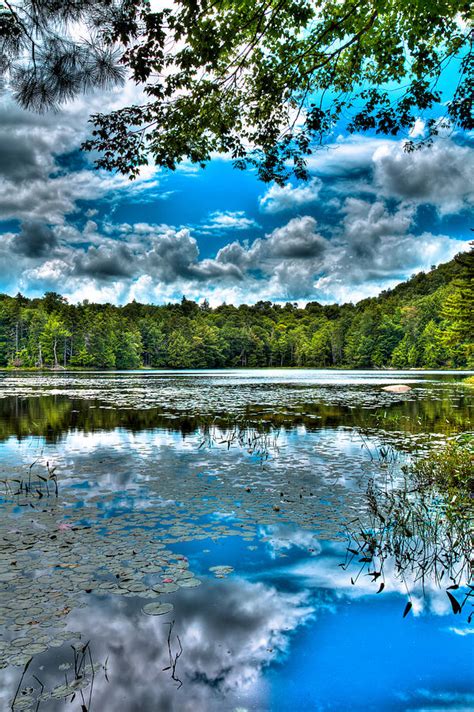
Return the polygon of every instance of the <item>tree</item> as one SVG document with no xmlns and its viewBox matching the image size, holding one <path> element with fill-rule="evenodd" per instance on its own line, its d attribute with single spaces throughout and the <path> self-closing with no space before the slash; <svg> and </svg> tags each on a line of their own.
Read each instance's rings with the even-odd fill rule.
<svg viewBox="0 0 474 712">
<path fill-rule="evenodd" d="M 78 349 L 72 361 L 72 365 L 87 366 L 92 366 L 100 368 L 116 368 L 116 347 L 119 336 L 112 318 L 109 313 L 103 312 L 98 312 L 92 308 L 92 305 L 88 305 L 83 316 L 83 329 Z"/>
<path fill-rule="evenodd" d="M 204 323 L 199 323 L 192 329 L 192 353 L 193 367 L 200 368 L 212 368 L 222 366 L 224 362 L 222 350 L 223 346 L 218 329 Z"/>
<path fill-rule="evenodd" d="M 58 353 L 58 349 L 63 340 L 69 337 L 70 333 L 65 326 L 63 321 L 56 314 L 50 314 L 45 322 L 40 338 L 41 352 L 41 362 L 44 357 L 46 363 L 51 363 L 55 368 L 59 366 Z"/>
<path fill-rule="evenodd" d="M 166 350 L 165 337 L 160 323 L 149 317 L 139 320 L 138 324 L 140 331 L 142 344 L 143 360 L 144 365 L 150 367 L 162 367 L 166 365 Z"/>
<path fill-rule="evenodd" d="M 425 328 L 421 337 L 421 344 L 423 349 L 422 366 L 430 368 L 436 368 L 443 365 L 446 355 L 446 351 L 442 343 L 442 331 L 440 327 L 436 325 L 432 319 Z"/>
<path fill-rule="evenodd" d="M 474 332 L 473 253 L 465 253 L 425 275 L 419 275 L 376 298 L 366 299 L 356 305 L 315 305 L 302 309 L 291 303 L 284 306 L 263 302 L 252 305 L 209 307 L 203 309 L 191 301 L 160 306 L 132 303 L 124 307 L 86 303 L 70 306 L 59 295 L 48 293 L 41 299 L 0 295 L 0 366 L 31 367 L 54 364 L 98 368 L 121 368 L 158 367 L 189 368 L 291 366 L 323 367 L 344 365 L 357 368 L 394 366 L 399 368 L 414 367 L 472 367 L 474 363 Z"/>
<path fill-rule="evenodd" d="M 43 351 L 45 327 L 49 320 L 47 313 L 43 308 L 32 308 L 30 307 L 25 310 L 25 319 L 28 324 L 28 340 L 27 357 L 28 365 L 32 366 L 43 367 L 44 360 Z"/>
<path fill-rule="evenodd" d="M 157 165 L 174 169 L 183 158 L 204 165 L 214 152 L 230 154 L 236 167 L 256 166 L 261 179 L 283 182 L 292 171 L 299 178 L 307 177 L 306 156 L 349 116 L 348 131 L 372 131 L 392 135 L 411 130 L 417 118 L 433 110 L 428 119 L 428 143 L 447 119 L 452 126 L 472 130 L 473 56 L 471 51 L 470 4 L 464 0 L 319 0 L 219 0 L 179 0 L 154 12 L 147 0 L 0 0 L 0 35 L 3 72 L 13 79 L 19 103 L 29 108 L 42 109 L 73 96 L 93 85 L 106 85 L 122 80 L 124 70 L 145 90 L 146 102 L 93 117 L 93 135 L 84 147 L 102 152 L 97 165 L 134 176 L 151 155 Z M 458 76 L 450 82 L 452 93 L 441 95 L 439 77 L 453 58 Z M 78 40 L 71 30 L 80 20 L 90 34 L 86 40 Z M 405 143 L 408 150 L 416 148 L 413 138 Z"/>
<path fill-rule="evenodd" d="M 217 4 L 207 0 L 179 0 L 171 7 L 152 13 L 146 4 L 136 5 L 138 11 L 110 29 L 112 38 L 127 44 L 123 60 L 137 83 L 143 84 L 150 101 L 108 114 L 93 117 L 95 128 L 85 147 L 103 152 L 97 164 L 135 175 L 150 153 L 157 165 L 173 168 L 184 158 L 205 165 L 213 152 L 231 154 L 236 167 L 256 166 L 261 180 L 283 182 L 293 172 L 297 178 L 307 178 L 306 157 L 350 112 L 349 131 L 372 131 L 392 135 L 411 130 L 417 118 L 447 102 L 447 114 L 441 113 L 455 126 L 472 129 L 473 56 L 470 52 L 469 3 L 458 0 L 389 0 L 383 3 L 378 0 L 320 0 L 226 0 Z M 454 56 L 461 60 L 458 78 L 450 95 L 444 97 L 438 87 L 440 74 Z M 429 141 L 445 122 L 432 118 L 428 118 Z M 406 144 L 409 151 L 416 147 L 413 139 Z"/>
<path fill-rule="evenodd" d="M 6 366 L 12 358 L 15 348 L 15 304 L 12 298 L 4 299 L 0 302 L 0 366 Z"/>
<path fill-rule="evenodd" d="M 332 352 L 331 347 L 331 326 L 329 322 L 323 322 L 318 330 L 314 334 L 311 340 L 310 347 L 310 364 L 319 367 L 324 367 L 331 364 L 331 356 Z"/>
<path fill-rule="evenodd" d="M 461 275 L 452 282 L 451 289 L 443 305 L 442 312 L 445 328 L 442 340 L 450 352 L 455 365 L 466 363 L 471 368 L 474 364 L 474 347 L 473 343 L 474 323 L 474 248 L 468 253 L 458 255 L 455 259 L 461 267 Z"/>
<path fill-rule="evenodd" d="M 125 68 L 118 64 L 120 53 L 108 34 L 109 21 L 116 25 L 129 2 L 116 2 L 105 0 L 0 0 L 0 73 L 9 80 L 15 97 L 24 108 L 40 111 L 55 107 L 94 87 L 106 88 L 124 81 Z M 81 32 L 77 31 L 80 23 Z"/>
<path fill-rule="evenodd" d="M 385 314 L 378 325 L 377 332 L 377 341 L 372 360 L 375 366 L 380 367 L 390 362 L 394 350 L 403 337 L 403 328 L 390 316 Z"/>
<path fill-rule="evenodd" d="M 373 364 L 373 359 L 376 342 L 376 333 L 377 323 L 379 316 L 369 304 L 367 309 L 355 318 L 347 335 L 347 342 L 345 350 L 345 357 L 347 362 L 360 368 L 370 368 Z"/>
<path fill-rule="evenodd" d="M 141 365 L 141 353 L 142 345 L 140 333 L 138 330 L 126 330 L 120 329 L 120 337 L 117 341 L 116 350 L 116 362 L 115 364 L 118 369 L 138 369 Z"/>
<path fill-rule="evenodd" d="M 178 331 L 174 331 L 171 335 L 169 340 L 167 357 L 168 361 L 168 366 L 172 368 L 182 368 L 184 369 L 193 367 L 193 361 L 192 346 L 190 342 L 182 332 Z"/>
</svg>

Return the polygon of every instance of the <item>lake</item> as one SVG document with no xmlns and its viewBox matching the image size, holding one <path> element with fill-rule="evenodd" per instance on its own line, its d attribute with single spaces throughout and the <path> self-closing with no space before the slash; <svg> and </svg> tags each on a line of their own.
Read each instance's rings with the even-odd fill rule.
<svg viewBox="0 0 474 712">
<path fill-rule="evenodd" d="M 472 521 L 446 515 L 452 493 L 433 492 L 422 502 L 411 485 L 411 463 L 472 428 L 474 390 L 463 384 L 463 373 L 284 370 L 0 373 L 0 709 L 92 712 L 223 712 L 307 710 L 474 710 L 474 638 L 469 567 Z M 422 537 L 414 535 L 414 518 L 402 520 L 409 508 L 424 512 Z M 406 383 L 412 390 L 402 394 L 384 392 L 384 385 Z M 386 547 L 377 559 L 370 548 L 377 537 Z M 392 513 L 391 529 L 381 515 L 389 501 Z"/>
</svg>

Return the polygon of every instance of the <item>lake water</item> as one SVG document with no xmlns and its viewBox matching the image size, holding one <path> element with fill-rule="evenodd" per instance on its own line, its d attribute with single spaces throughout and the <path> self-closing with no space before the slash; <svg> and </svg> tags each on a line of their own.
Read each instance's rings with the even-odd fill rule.
<svg viewBox="0 0 474 712">
<path fill-rule="evenodd" d="M 402 572 L 393 556 L 380 561 L 368 556 L 363 537 L 376 532 L 374 515 L 389 497 L 410 496 L 409 464 L 445 441 L 472 429 L 474 391 L 462 382 L 465 374 L 432 372 L 350 372 L 299 370 L 231 370 L 227 371 L 70 373 L 0 373 L 0 709 L 53 711 L 140 712 L 223 712 L 307 710 L 474 710 L 474 634 L 468 563 L 472 521 L 446 518 L 442 493 L 435 492 L 426 504 L 426 532 L 421 543 L 407 530 Z M 383 385 L 406 383 L 413 389 L 404 395 L 383 392 Z M 449 594 L 464 606 L 458 614 L 446 588 Z"/>
</svg>

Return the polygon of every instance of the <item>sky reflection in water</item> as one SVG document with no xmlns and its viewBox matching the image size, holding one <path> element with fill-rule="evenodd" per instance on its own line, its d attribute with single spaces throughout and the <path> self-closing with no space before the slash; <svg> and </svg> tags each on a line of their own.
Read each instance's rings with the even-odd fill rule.
<svg viewBox="0 0 474 712">
<path fill-rule="evenodd" d="M 159 600 L 172 602 L 175 610 L 163 616 L 145 616 L 141 610 L 149 599 L 100 591 L 76 594 L 85 607 L 73 607 L 65 619 L 67 630 L 80 632 L 84 642 L 90 639 L 94 663 L 107 662 L 107 675 L 99 668 L 94 678 L 91 710 L 107 711 L 210 710 L 473 710 L 474 637 L 465 617 L 453 616 L 445 593 L 432 585 L 414 595 L 414 615 L 401 619 L 406 593 L 391 571 L 386 572 L 386 590 L 378 597 L 367 578 L 352 587 L 349 572 L 338 566 L 344 559 L 344 523 L 363 509 L 365 484 L 370 477 L 385 475 L 376 456 L 379 443 L 390 442 L 396 465 L 418 444 L 427 422 L 439 436 L 460 422 L 469 423 L 471 400 L 459 380 L 409 374 L 416 391 L 397 398 L 379 391 L 386 377 L 337 376 L 334 386 L 284 374 L 262 385 L 252 376 L 164 376 L 145 385 L 138 375 L 131 376 L 130 390 L 125 394 L 122 377 L 82 376 L 50 378 L 45 385 L 46 398 L 36 397 L 43 384 L 40 378 L 9 376 L 2 382 L 0 453 L 3 477 L 14 477 L 35 460 L 57 466 L 60 493 L 55 522 L 89 522 L 106 540 L 114 522 L 130 522 L 113 534 L 125 545 L 128 540 L 127 528 L 153 527 L 169 551 L 184 556 L 202 585 L 159 595 Z M 206 441 L 207 416 L 245 408 L 247 417 L 250 393 L 251 417 L 281 412 L 277 439 L 269 441 L 268 459 L 235 443 L 227 450 L 223 429 L 215 429 Z M 72 663 L 70 640 L 35 655 L 23 685 L 39 688 L 34 673 L 48 691 L 64 682 L 64 665 Z M 0 671 L 0 708 L 6 710 L 18 684 L 23 666 L 9 666 Z M 39 710 L 80 710 L 80 695 L 75 700 L 49 699 L 41 703 Z M 1 506 L 13 523 L 35 515 L 35 509 L 12 507 L 7 498 Z M 218 580 L 210 569 L 216 565 L 233 566 L 233 572 Z M 0 607 L 9 599 L 8 583 L 0 583 Z M 182 645 L 173 680 L 168 665 Z M 8 615 L 3 640 L 19 634 L 8 629 Z M 84 560 L 94 562 L 94 553 L 84 548 Z M 141 396 L 146 410 L 136 411 Z"/>
</svg>

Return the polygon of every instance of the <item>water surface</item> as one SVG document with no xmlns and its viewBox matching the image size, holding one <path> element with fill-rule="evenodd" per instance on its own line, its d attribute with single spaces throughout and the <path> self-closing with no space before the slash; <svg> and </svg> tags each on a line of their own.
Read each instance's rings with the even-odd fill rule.
<svg viewBox="0 0 474 712">
<path fill-rule="evenodd" d="M 446 589 L 429 571 L 422 581 L 415 573 L 402 579 L 386 562 L 383 592 L 365 564 L 348 558 L 349 534 L 369 514 L 368 486 L 398 487 L 404 465 L 472 426 L 472 391 L 462 383 L 463 374 L 289 370 L 235 371 L 0 374 L 1 550 L 0 563 L 0 709 L 13 709 L 125 711 L 360 710 L 473 710 L 474 636 L 467 605 L 456 615 Z M 385 393 L 382 386 L 402 382 L 413 387 L 407 394 Z M 402 616 L 408 599 L 413 606 L 406 618 Z"/>
</svg>

